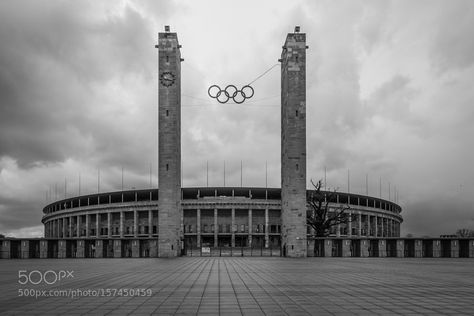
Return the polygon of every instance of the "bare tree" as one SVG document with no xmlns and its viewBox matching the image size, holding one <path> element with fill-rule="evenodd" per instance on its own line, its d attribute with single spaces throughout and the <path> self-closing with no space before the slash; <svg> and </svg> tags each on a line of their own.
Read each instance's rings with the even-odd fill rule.
<svg viewBox="0 0 474 316">
<path fill-rule="evenodd" d="M 474 237 L 474 231 L 466 228 L 462 228 L 457 230 L 456 235 L 460 237 Z"/>
<path fill-rule="evenodd" d="M 325 237 L 329 235 L 332 227 L 341 224 L 347 224 L 353 220 L 354 216 L 350 216 L 347 212 L 351 208 L 347 205 L 329 206 L 330 203 L 336 201 L 336 191 L 328 192 L 330 191 L 321 191 L 322 181 L 320 180 L 315 184 L 312 180 L 311 182 L 314 188 L 309 194 L 308 199 L 309 210 L 307 212 L 307 224 L 312 227 L 315 231 L 314 237 Z"/>
</svg>

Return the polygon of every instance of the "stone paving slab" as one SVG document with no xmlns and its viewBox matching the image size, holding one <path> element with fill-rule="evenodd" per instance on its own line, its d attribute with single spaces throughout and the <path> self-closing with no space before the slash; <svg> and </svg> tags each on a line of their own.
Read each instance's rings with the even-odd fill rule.
<svg viewBox="0 0 474 316">
<path fill-rule="evenodd" d="M 243 315 L 470 315 L 474 315 L 474 259 L 396 258 L 314 258 L 300 259 L 278 258 L 211 258 L 188 257 L 173 259 L 52 259 L 0 260 L 0 315 Z M 60 271 L 73 271 L 73 277 L 55 280 L 55 275 L 59 276 Z"/>
</svg>

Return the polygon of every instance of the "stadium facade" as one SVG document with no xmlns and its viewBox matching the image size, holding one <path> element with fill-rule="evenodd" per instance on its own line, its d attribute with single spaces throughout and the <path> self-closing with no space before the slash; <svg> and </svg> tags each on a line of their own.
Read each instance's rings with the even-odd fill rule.
<svg viewBox="0 0 474 316">
<path fill-rule="evenodd" d="M 174 257 L 194 251 L 201 254 L 210 248 L 239 249 L 243 255 L 245 249 L 275 252 L 291 257 L 306 257 L 313 249 L 312 231 L 306 225 L 307 198 L 306 177 L 306 48 L 306 36 L 297 29 L 287 35 L 281 54 L 281 150 L 281 188 L 206 187 L 196 188 L 181 188 L 181 64 L 182 60 L 177 35 L 168 30 L 158 35 L 159 111 L 159 189 L 136 190 L 102 193 L 73 197 L 51 203 L 43 208 L 44 218 L 45 239 L 69 241 L 64 244 L 50 244 L 64 253 L 86 248 L 102 252 L 101 256 L 112 256 L 116 253 L 144 256 Z M 391 201 L 369 196 L 339 192 L 330 204 L 331 209 L 347 205 L 355 220 L 333 228 L 332 235 L 337 238 L 389 238 L 400 237 L 401 207 Z"/>
</svg>

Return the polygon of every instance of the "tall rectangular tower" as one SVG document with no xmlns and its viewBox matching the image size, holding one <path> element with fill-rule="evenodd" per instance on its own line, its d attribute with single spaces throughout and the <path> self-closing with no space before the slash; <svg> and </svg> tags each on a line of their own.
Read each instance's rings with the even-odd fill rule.
<svg viewBox="0 0 474 316">
<path fill-rule="evenodd" d="M 287 257 L 306 257 L 307 253 L 306 220 L 306 87 L 305 83 L 306 73 L 306 37 L 304 33 L 299 33 L 299 27 L 295 27 L 295 32 L 287 35 L 281 56 L 281 173 L 282 195 L 282 242 Z"/>
<path fill-rule="evenodd" d="M 158 114 L 159 134 L 159 188 L 158 211 L 158 257 L 174 257 L 180 255 L 181 223 L 181 151 L 181 88 L 181 62 L 180 47 L 176 33 L 170 33 L 167 26 L 164 33 L 159 33 L 157 45 L 159 62 L 158 74 L 159 108 Z"/>
</svg>

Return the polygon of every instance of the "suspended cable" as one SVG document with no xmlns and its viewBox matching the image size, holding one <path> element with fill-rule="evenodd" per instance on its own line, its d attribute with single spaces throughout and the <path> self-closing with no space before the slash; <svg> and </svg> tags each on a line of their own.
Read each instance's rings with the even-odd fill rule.
<svg viewBox="0 0 474 316">
<path fill-rule="evenodd" d="M 246 85 L 250 85 L 257 81 L 257 80 L 261 78 L 269 72 L 274 68 L 275 68 L 275 67 L 280 65 L 280 63 L 276 63 L 278 64 L 275 64 L 268 69 L 252 81 Z"/>
</svg>

